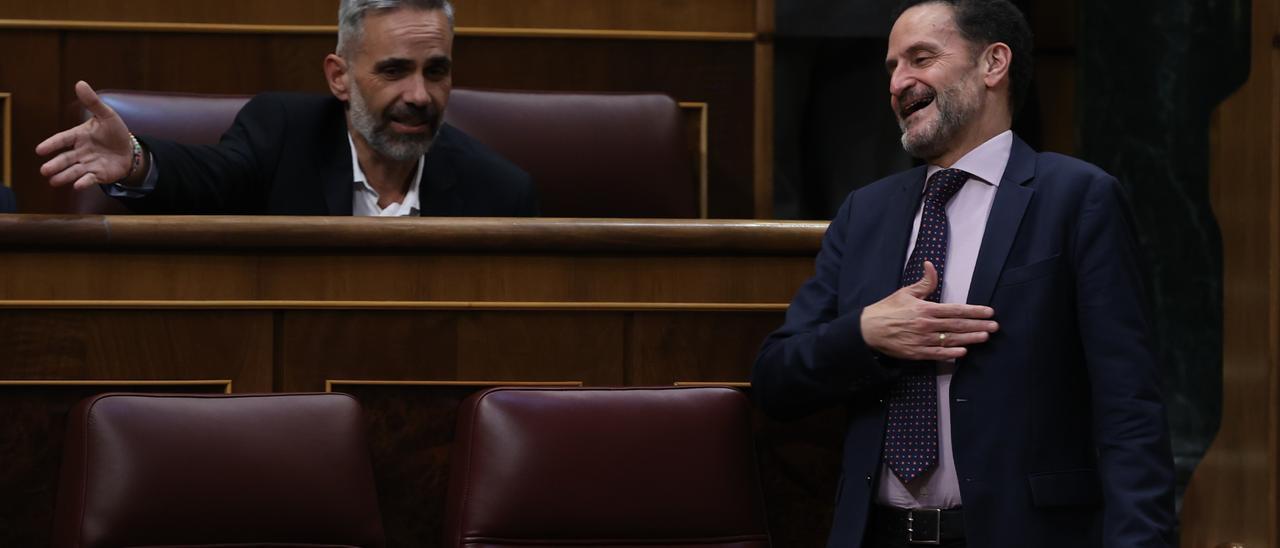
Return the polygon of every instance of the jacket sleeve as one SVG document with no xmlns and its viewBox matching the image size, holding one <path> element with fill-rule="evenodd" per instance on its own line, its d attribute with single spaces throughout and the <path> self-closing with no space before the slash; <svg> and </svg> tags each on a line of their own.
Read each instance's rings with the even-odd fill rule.
<svg viewBox="0 0 1280 548">
<path fill-rule="evenodd" d="M 1105 505 L 1103 524 L 1104 545 L 1108 547 L 1173 547 L 1174 522 L 1174 474 L 1171 447 L 1155 358 L 1148 339 L 1143 293 L 1134 243 L 1125 205 L 1115 178 L 1103 175 L 1089 186 L 1072 248 L 1076 274 L 1078 321 L 1091 383 L 1094 426 Z"/>
<path fill-rule="evenodd" d="M 861 307 L 840 313 L 839 306 L 840 277 L 856 192 L 846 200 L 826 231 L 815 265 L 815 275 L 802 285 L 790 304 L 783 326 L 767 337 L 757 357 L 752 374 L 752 395 L 767 415 L 783 419 L 797 418 L 846 401 L 863 390 L 880 386 L 892 378 L 892 371 L 881 364 L 881 358 L 864 343 L 860 330 Z"/>
<path fill-rule="evenodd" d="M 256 202 L 264 199 L 268 193 L 267 179 L 277 163 L 286 121 L 283 102 L 268 95 L 260 95 L 249 101 L 237 115 L 233 123 L 217 145 L 189 145 L 155 137 L 139 136 L 151 154 L 159 174 L 155 189 L 143 196 L 135 198 L 118 198 L 135 212 L 166 214 L 243 213 L 259 209 Z"/>
</svg>

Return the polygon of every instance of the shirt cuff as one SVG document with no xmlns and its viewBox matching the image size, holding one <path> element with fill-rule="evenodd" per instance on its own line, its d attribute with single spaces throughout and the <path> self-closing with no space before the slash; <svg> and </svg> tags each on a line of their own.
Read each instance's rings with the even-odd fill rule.
<svg viewBox="0 0 1280 548">
<path fill-rule="evenodd" d="M 158 167 L 155 162 L 152 154 L 148 151 L 148 159 L 149 169 L 141 185 L 136 187 L 125 186 L 117 182 L 107 185 L 101 186 L 106 194 L 114 198 L 141 198 L 147 196 L 156 186 L 158 178 Z"/>
</svg>

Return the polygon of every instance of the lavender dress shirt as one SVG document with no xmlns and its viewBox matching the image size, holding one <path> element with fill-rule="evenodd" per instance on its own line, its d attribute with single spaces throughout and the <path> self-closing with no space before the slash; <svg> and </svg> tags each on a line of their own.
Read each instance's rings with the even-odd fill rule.
<svg viewBox="0 0 1280 548">
<path fill-rule="evenodd" d="M 973 175 L 946 206 L 949 229 L 947 259 L 940 301 L 944 303 L 962 303 L 966 301 L 980 246 L 996 192 L 1009 160 L 1013 142 L 1013 131 L 1005 131 L 972 150 L 951 166 L 929 166 L 926 178 L 945 167 L 960 169 Z M 954 508 L 962 505 L 952 450 L 949 391 L 951 379 L 956 367 L 954 361 L 937 362 L 937 377 L 939 432 L 939 462 L 934 470 L 916 479 L 911 486 L 905 486 L 882 462 L 876 500 L 878 504 L 900 508 Z M 921 220 L 922 204 L 917 209 L 907 251 L 908 258 L 915 243 Z"/>
</svg>

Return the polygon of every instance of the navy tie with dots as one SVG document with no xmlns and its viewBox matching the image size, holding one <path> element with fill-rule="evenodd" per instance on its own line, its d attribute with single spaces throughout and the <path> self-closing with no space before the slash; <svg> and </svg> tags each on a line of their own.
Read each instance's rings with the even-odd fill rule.
<svg viewBox="0 0 1280 548">
<path fill-rule="evenodd" d="M 905 485 L 934 468 L 938 461 L 938 407 L 936 381 L 936 367 L 930 362 L 926 365 L 911 367 L 904 372 L 890 390 L 886 431 L 883 455 L 886 464 Z M 928 261 L 934 265 L 938 276 L 938 285 L 926 299 L 937 303 L 940 299 L 943 273 L 945 268 L 948 234 L 946 205 L 972 175 L 957 169 L 943 169 L 928 177 L 920 223 L 915 245 L 901 277 L 901 286 L 912 285 L 924 276 L 923 262 Z"/>
</svg>

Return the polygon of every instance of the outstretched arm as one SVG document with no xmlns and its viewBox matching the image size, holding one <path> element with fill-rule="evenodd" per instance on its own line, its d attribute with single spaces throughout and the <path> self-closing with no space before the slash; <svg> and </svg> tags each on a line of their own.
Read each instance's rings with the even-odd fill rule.
<svg viewBox="0 0 1280 548">
<path fill-rule="evenodd" d="M 103 102 L 88 83 L 80 81 L 74 86 L 78 99 L 91 116 L 80 125 L 54 135 L 37 145 L 36 153 L 42 156 L 55 156 L 40 167 L 41 174 L 49 179 L 51 186 L 71 184 L 77 189 L 120 182 L 128 186 L 135 186 L 143 180 L 149 168 L 147 155 L 142 153 L 135 166 L 134 142 L 126 125 L 114 111 Z"/>
</svg>

